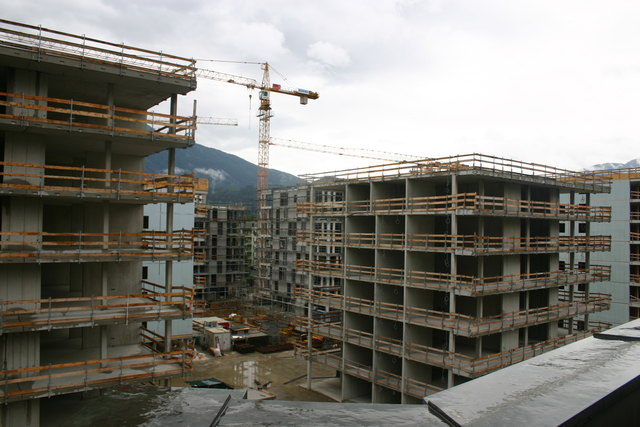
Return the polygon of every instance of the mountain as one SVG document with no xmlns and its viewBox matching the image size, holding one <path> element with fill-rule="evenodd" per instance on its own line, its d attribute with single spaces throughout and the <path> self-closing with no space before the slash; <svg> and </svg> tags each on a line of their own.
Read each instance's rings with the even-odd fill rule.
<svg viewBox="0 0 640 427">
<path fill-rule="evenodd" d="M 214 148 L 207 147 L 200 144 L 196 144 L 190 148 L 182 150 L 176 150 L 176 172 L 181 174 L 194 172 L 198 177 L 209 179 L 209 189 L 208 202 L 213 203 L 242 203 L 247 205 L 251 210 L 255 209 L 256 197 L 257 166 L 239 157 Z M 270 169 L 269 182 L 270 187 L 292 186 L 304 182 L 300 178 L 287 173 Z M 145 165 L 145 170 L 150 173 L 157 173 L 161 174 L 167 172 L 167 150 L 147 157 Z"/>
<path fill-rule="evenodd" d="M 640 168 L 640 158 L 634 159 L 626 163 L 606 163 L 593 165 L 589 170 L 607 170 L 611 169 L 630 168 Z"/>
</svg>

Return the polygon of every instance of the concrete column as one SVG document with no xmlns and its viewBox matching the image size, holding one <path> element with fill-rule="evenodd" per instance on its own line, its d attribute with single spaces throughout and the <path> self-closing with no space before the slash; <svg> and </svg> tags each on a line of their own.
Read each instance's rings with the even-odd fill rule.
<svg viewBox="0 0 640 427">
<path fill-rule="evenodd" d="M 458 226 L 456 210 L 455 209 L 451 215 L 451 229 L 450 233 L 454 236 L 458 234 Z M 456 313 L 456 299 L 454 290 L 448 293 L 449 301 L 449 313 Z M 450 272 L 453 276 L 457 274 L 457 261 L 455 252 L 453 250 L 450 255 Z M 456 352 L 455 341 L 455 335 L 453 332 L 449 332 L 448 337 L 448 348 L 450 352 Z M 451 179 L 451 195 L 454 195 L 458 194 L 457 175 L 452 172 Z M 450 368 L 447 372 L 447 387 L 449 388 L 454 386 L 454 378 L 452 370 Z M 456 244 L 455 243 L 455 239 L 451 240 Z"/>
<path fill-rule="evenodd" d="M 0 301 L 41 299 L 42 277 L 40 264 L 2 264 L 0 268 Z M 40 366 L 40 332 L 23 332 L 19 333 L 4 334 L 0 339 L 0 369 L 19 369 Z M 41 232 L 43 224 L 43 209 L 42 200 L 33 198 L 13 196 L 5 198 L 2 204 L 2 220 L 1 224 L 3 232 Z M 45 164 L 45 144 L 39 136 L 24 133 L 6 132 L 4 136 L 4 161 L 41 165 Z M 0 424 L 4 425 L 39 426 L 39 400 L 29 400 L 0 406 Z M 7 82 L 7 92 L 30 95 L 47 96 L 47 80 L 45 75 L 33 71 L 13 70 Z M 16 184 L 41 185 L 42 168 L 29 168 L 10 166 L 4 166 L 4 173 L 37 175 L 28 177 L 13 177 L 5 176 L 4 181 L 13 180 Z M 34 250 L 33 246 L 38 236 L 17 236 L 3 237 L 2 241 L 12 241 L 21 245 L 28 250 Z M 46 112 L 26 108 L 8 107 L 6 113 L 26 116 L 46 118 Z M 31 101 L 15 99 L 20 102 L 45 105 L 46 101 Z M 4 250 L 20 249 L 20 245 L 3 246 Z"/>
<path fill-rule="evenodd" d="M 307 387 L 310 391 L 312 388 L 312 333 L 310 327 L 307 332 L 307 350 L 308 354 L 307 363 Z M 310 326 L 312 321 L 312 312 L 313 302 L 311 298 L 311 293 L 313 289 L 313 274 L 307 274 L 307 287 L 310 297 L 308 301 L 307 312 L 307 318 Z M 310 212 L 308 219 L 307 230 L 311 237 L 314 230 L 314 215 Z M 309 243 L 307 243 L 307 250 L 309 261 L 313 262 L 313 238 L 311 238 Z M 309 202 L 315 202 L 315 190 L 312 185 L 310 188 L 310 198 Z M 343 318 L 342 326 L 344 334 L 344 310 L 342 314 Z M 342 383 L 341 392 L 344 396 L 344 385 Z M 346 228 L 346 220 L 343 229 Z M 344 361 L 342 361 L 343 367 L 344 365 Z"/>
<path fill-rule="evenodd" d="M 585 252 L 585 269 L 589 270 L 590 264 L 591 252 L 587 249 Z M 586 220 L 585 225 L 585 233 L 588 241 L 591 235 L 591 222 Z M 588 299 L 590 295 L 590 282 L 585 282 L 585 299 Z M 589 330 L 589 314 L 587 313 L 584 317 L 584 329 L 585 331 Z M 586 205 L 587 207 L 591 206 L 591 194 L 587 192 L 586 197 Z"/>
<path fill-rule="evenodd" d="M 503 255 L 502 260 L 503 264 L 502 275 L 516 275 L 520 274 L 520 259 L 519 255 Z M 502 303 L 501 312 L 504 313 L 519 311 L 519 292 L 513 292 L 502 295 Z M 520 237 L 520 219 L 507 217 L 503 219 L 503 237 L 507 238 L 512 237 Z M 518 330 L 502 332 L 501 337 L 501 351 L 505 351 L 519 347 L 519 341 Z M 520 186 L 516 184 L 506 183 L 504 186 L 504 198 L 520 199 Z"/>
<path fill-rule="evenodd" d="M 405 390 L 406 378 L 409 377 L 407 372 L 406 349 L 405 344 L 407 341 L 407 327 L 406 310 L 408 298 L 407 287 L 407 272 L 409 269 L 408 260 L 409 252 L 406 246 L 406 237 L 405 240 L 405 244 L 403 250 L 403 298 L 402 337 L 402 355 L 401 362 L 402 366 L 401 399 L 401 404 L 406 404 L 407 396 L 404 390 Z M 408 224 L 409 222 L 408 215 L 404 214 L 404 236 L 409 235 Z M 409 191 L 409 179 L 405 179 L 404 182 L 406 199 L 408 199 Z"/>
<path fill-rule="evenodd" d="M 476 318 L 483 318 L 484 306 L 484 301 L 483 296 L 477 296 L 476 299 Z M 477 257 L 477 272 L 476 276 L 481 279 L 484 277 L 484 257 Z M 475 352 L 477 357 L 482 357 L 482 336 L 478 336 L 475 341 L 476 347 Z M 480 226 L 478 235 L 484 235 L 484 218 L 480 217 L 481 228 Z"/>
<path fill-rule="evenodd" d="M 108 359 L 108 329 L 106 325 L 100 326 L 100 339 L 99 343 L 100 349 L 100 359 Z M 110 203 L 105 201 L 102 207 L 103 212 L 102 233 L 104 233 L 103 242 L 107 242 L 109 238 L 106 234 L 110 233 Z M 106 265 L 102 262 L 101 269 L 101 290 L 100 295 L 104 296 L 108 295 L 108 278 Z M 112 162 L 112 146 L 111 141 L 105 141 L 104 169 L 110 170 Z M 109 90 L 108 105 L 113 105 L 113 84 L 109 84 Z M 105 188 L 111 188 L 111 183 L 107 180 L 111 179 L 111 174 L 107 173 L 105 176 Z M 109 250 L 109 246 L 105 243 L 104 250 Z M 106 300 L 103 300 L 102 304 L 106 304 Z M 103 368 L 107 364 L 102 364 Z M 112 122 L 111 118 L 107 121 Z"/>
<path fill-rule="evenodd" d="M 0 405 L 0 426 L 5 426 L 9 427 L 13 426 L 30 427 L 38 427 L 40 424 L 40 408 L 40 399 L 32 399 L 23 401 L 15 402 L 4 405 Z"/>
<path fill-rule="evenodd" d="M 174 216 L 174 203 L 167 203 L 166 221 L 167 245 L 172 245 L 172 240 L 170 236 L 173 230 Z M 165 262 L 165 292 L 172 292 L 173 276 L 173 263 L 170 259 Z M 172 346 L 172 320 L 165 320 L 165 351 L 170 353 Z M 175 148 L 170 148 L 168 151 L 168 175 L 175 175 Z M 173 113 L 173 103 L 174 99 L 172 96 L 172 115 Z M 173 191 L 170 186 L 167 191 Z"/>
<path fill-rule="evenodd" d="M 526 217 L 525 222 L 525 234 L 527 245 L 531 244 L 530 243 L 531 233 L 531 219 Z M 525 300 L 524 309 L 527 310 L 530 308 L 530 291 L 524 291 Z M 526 256 L 526 269 L 525 273 L 528 274 L 531 272 L 531 253 Z M 529 328 L 525 326 L 524 331 L 524 346 L 528 345 L 529 332 Z M 531 200 L 530 192 L 530 188 L 531 187 L 527 186 L 527 200 Z"/>
<path fill-rule="evenodd" d="M 572 270 L 575 265 L 575 252 L 569 252 L 569 263 L 565 268 Z M 569 225 L 570 237 L 575 237 L 575 221 L 571 220 L 568 225 Z M 575 285 L 571 284 L 569 287 L 569 301 L 573 302 L 574 299 Z M 568 319 L 568 333 L 571 334 L 574 332 L 573 317 Z M 573 205 L 575 204 L 575 192 L 571 191 L 570 194 L 570 204 Z"/>
</svg>

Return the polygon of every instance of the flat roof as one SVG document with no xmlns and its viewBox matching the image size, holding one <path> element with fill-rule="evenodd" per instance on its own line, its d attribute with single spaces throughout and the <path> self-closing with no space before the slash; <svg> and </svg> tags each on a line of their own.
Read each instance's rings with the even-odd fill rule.
<svg viewBox="0 0 640 427">
<path fill-rule="evenodd" d="M 591 408 L 624 386 L 640 382 L 640 319 L 602 333 L 579 341 L 455 387 L 427 397 L 425 401 L 435 410 L 440 410 L 458 424 L 480 426 L 511 425 L 559 425 L 566 422 L 573 422 L 583 414 L 588 414 Z"/>
<path fill-rule="evenodd" d="M 542 185 L 557 187 L 564 191 L 578 190 L 585 192 L 608 192 L 610 188 L 610 178 L 587 171 L 578 172 L 535 163 L 521 161 L 476 153 L 437 158 L 426 158 L 422 160 L 397 162 L 343 170 L 300 175 L 300 177 L 313 185 L 322 186 L 329 186 L 338 183 L 380 181 L 387 181 L 395 179 L 448 176 L 454 174 L 461 176 L 480 176 L 491 177 L 501 180 L 510 180 L 532 182 Z"/>
</svg>

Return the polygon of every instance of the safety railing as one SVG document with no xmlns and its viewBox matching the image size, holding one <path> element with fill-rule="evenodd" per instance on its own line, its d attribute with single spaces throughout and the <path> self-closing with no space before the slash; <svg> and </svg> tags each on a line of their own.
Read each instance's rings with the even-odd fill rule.
<svg viewBox="0 0 640 427">
<path fill-rule="evenodd" d="M 632 200 L 636 200 L 640 199 L 640 190 L 631 190 L 630 193 L 630 197 Z"/>
<path fill-rule="evenodd" d="M 140 329 L 140 334 L 141 344 L 145 347 L 155 352 L 159 353 L 169 351 L 166 347 L 166 341 L 165 336 L 159 333 L 142 326 Z M 171 351 L 181 350 L 195 354 L 195 349 L 193 339 L 193 334 L 189 333 L 184 335 L 173 335 L 171 341 Z"/>
<path fill-rule="evenodd" d="M 602 265 L 592 265 L 587 268 L 559 270 L 547 272 L 485 277 L 480 277 L 433 272 L 366 266 L 338 264 L 307 260 L 296 260 L 296 269 L 314 274 L 349 279 L 360 280 L 425 289 L 444 291 L 452 291 L 460 295 L 475 296 L 509 292 L 533 289 L 555 287 L 579 283 L 608 281 L 610 277 L 611 267 Z"/>
<path fill-rule="evenodd" d="M 195 215 L 198 216 L 202 216 L 206 217 L 208 213 L 208 205 L 201 203 L 196 203 L 195 206 Z"/>
<path fill-rule="evenodd" d="M 469 337 L 485 335 L 502 331 L 556 321 L 560 319 L 609 309 L 611 302 L 610 294 L 592 293 L 588 296 L 580 292 L 575 292 L 571 298 L 563 292 L 560 293 L 559 303 L 547 306 L 511 312 L 507 312 L 491 316 L 478 317 L 459 313 L 445 312 L 407 305 L 389 303 L 333 293 L 302 288 L 296 288 L 294 296 L 318 305 L 323 305 L 339 310 L 344 310 L 396 321 L 404 321 L 411 324 L 454 332 L 455 334 Z"/>
<path fill-rule="evenodd" d="M 640 274 L 632 274 L 634 273 L 630 274 L 630 281 L 636 283 L 640 283 Z"/>
<path fill-rule="evenodd" d="M 107 324 L 115 324 L 153 320 L 180 318 L 191 315 L 193 308 L 193 290 L 183 286 L 174 286 L 171 292 L 166 292 L 164 286 L 143 280 L 141 290 L 135 294 L 121 295 L 110 295 L 86 297 L 75 297 L 0 301 L 0 335 L 4 333 L 78 327 L 90 327 Z"/>
<path fill-rule="evenodd" d="M 577 251 L 585 252 L 602 251 L 609 251 L 611 247 L 611 236 L 596 235 L 592 236 L 567 236 L 519 237 L 464 235 L 424 234 L 359 233 L 315 232 L 300 229 L 296 234 L 297 241 L 315 244 L 368 248 L 393 249 L 405 249 L 430 252 L 454 252 L 469 255 L 497 254 L 502 253 L 515 253 Z"/>
<path fill-rule="evenodd" d="M 78 362 L 61 363 L 17 369 L 0 370 L 0 401 L 7 403 L 26 399 L 47 397 L 63 394 L 110 387 L 129 382 L 150 381 L 182 374 L 191 370 L 193 355 L 193 350 L 189 348 L 184 348 L 172 351 L 162 352 L 152 352 L 145 348 L 141 348 L 140 353 L 128 356 L 89 360 Z"/>
<path fill-rule="evenodd" d="M 630 240 L 633 241 L 639 241 L 640 239 L 640 232 L 630 232 Z"/>
<path fill-rule="evenodd" d="M 207 230 L 204 228 L 194 227 L 193 230 L 193 234 L 195 239 L 205 239 L 207 236 Z"/>
<path fill-rule="evenodd" d="M 207 260 L 206 255 L 206 250 L 202 247 L 198 247 L 194 248 L 194 262 L 198 264 L 202 264 L 206 263 Z"/>
<path fill-rule="evenodd" d="M 355 181 L 397 177 L 434 176 L 455 173 L 483 173 L 489 175 L 507 177 L 511 179 L 528 179 L 552 182 L 572 187 L 597 191 L 606 191 L 610 185 L 610 181 L 608 177 L 586 172 L 578 172 L 537 164 L 473 153 L 469 154 L 438 158 L 431 158 L 413 162 L 401 162 L 313 174 L 301 175 L 301 178 L 311 182 L 336 181 Z"/>
<path fill-rule="evenodd" d="M 195 190 L 196 192 L 205 194 L 208 192 L 209 186 L 209 179 L 207 178 L 196 178 L 195 185 Z"/>
<path fill-rule="evenodd" d="M 141 233 L 61 233 L 39 232 L 0 232 L 0 263 L 7 262 L 55 262 L 59 260 L 69 261 L 82 260 L 110 260 L 133 259 L 137 258 L 148 259 L 187 259 L 193 257 L 193 230 L 176 230 L 171 233 L 150 231 Z"/>
<path fill-rule="evenodd" d="M 194 287 L 196 289 L 205 289 L 207 284 L 207 280 L 205 276 L 195 275 L 193 279 Z"/>
<path fill-rule="evenodd" d="M 404 198 L 352 201 L 318 202 L 297 202 L 296 207 L 298 214 L 318 215 L 371 214 L 439 214 L 455 212 L 459 214 L 501 215 L 507 216 L 530 217 L 570 220 L 595 221 L 608 222 L 611 218 L 611 208 L 602 206 L 589 206 L 517 199 L 489 196 L 482 196 L 475 193 L 459 193 L 461 194 Z"/>
<path fill-rule="evenodd" d="M 342 358 L 339 350 L 331 350 L 327 351 L 312 349 L 311 356 L 313 360 L 345 373 L 375 384 L 380 385 L 399 392 L 403 392 L 412 396 L 420 399 L 426 396 L 444 390 L 440 387 L 429 384 L 413 379 L 404 378 L 404 389 L 402 375 L 393 373 L 380 369 L 374 369 L 370 366 Z M 309 358 L 309 353 L 307 347 L 298 346 L 295 353 L 304 358 Z"/>
<path fill-rule="evenodd" d="M 640 253 L 631 253 L 630 256 L 630 260 L 633 262 L 640 262 Z"/>
<path fill-rule="evenodd" d="M 630 212 L 630 219 L 633 221 L 640 221 L 640 211 L 634 211 Z"/>
<path fill-rule="evenodd" d="M 196 117 L 180 116 L 106 105 L 73 100 L 12 93 L 0 92 L 0 106 L 6 107 L 6 111 L 0 114 L 0 119 L 7 119 L 12 121 L 36 123 L 68 131 L 75 130 L 107 132 L 111 134 L 118 134 L 137 137 L 147 137 L 152 140 L 162 140 L 175 139 L 187 141 L 193 141 L 196 128 Z"/>
<path fill-rule="evenodd" d="M 118 199 L 133 199 L 148 198 L 152 200 L 164 201 L 168 200 L 187 201 L 193 200 L 194 194 L 194 174 L 178 176 L 129 171 L 55 165 L 45 165 L 11 162 L 0 162 L 0 192 L 33 194 L 44 196 L 49 195 L 58 196 L 62 194 L 67 194 L 77 197 L 96 197 L 100 198 L 111 197 Z"/>
<path fill-rule="evenodd" d="M 45 55 L 74 59 L 80 62 L 80 68 L 84 68 L 86 63 L 111 66 L 121 70 L 129 70 L 191 81 L 195 80 L 196 60 L 150 50 L 138 48 L 122 44 L 118 44 L 87 37 L 83 35 L 77 35 L 49 29 L 38 26 L 28 25 L 7 20 L 0 19 L 0 46 L 19 49 L 31 52 L 34 60 L 42 60 Z"/>
<path fill-rule="evenodd" d="M 597 331 L 608 329 L 611 325 L 603 322 L 590 322 L 588 331 L 580 331 L 530 344 L 506 351 L 476 357 L 410 341 L 404 341 L 344 327 L 340 322 L 326 323 L 328 322 L 310 321 L 304 317 L 297 316 L 292 319 L 293 324 L 300 330 L 310 330 L 315 334 L 321 335 L 336 340 L 353 344 L 399 357 L 405 357 L 412 360 L 430 365 L 452 370 L 456 374 L 471 377 L 477 377 L 500 368 L 514 364 L 559 347 L 586 337 Z"/>
</svg>

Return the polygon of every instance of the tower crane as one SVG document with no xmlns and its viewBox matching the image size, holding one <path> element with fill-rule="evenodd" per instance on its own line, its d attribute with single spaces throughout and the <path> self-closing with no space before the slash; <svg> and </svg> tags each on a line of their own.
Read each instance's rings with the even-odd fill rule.
<svg viewBox="0 0 640 427">
<path fill-rule="evenodd" d="M 195 124 L 202 125 L 211 125 L 234 126 L 238 126 L 238 122 L 237 119 L 228 118 L 210 117 L 202 117 L 198 116 Z"/>
<path fill-rule="evenodd" d="M 220 81 L 243 86 L 252 89 L 259 89 L 260 106 L 258 116 L 260 121 L 259 128 L 259 145 L 257 191 L 258 199 L 258 232 L 257 247 L 260 260 L 266 260 L 266 244 L 268 236 L 268 206 L 266 190 L 268 189 L 269 167 L 270 121 L 272 116 L 270 98 L 270 93 L 278 93 L 298 97 L 301 105 L 306 105 L 309 99 L 316 100 L 319 96 L 317 92 L 301 89 L 292 89 L 284 88 L 278 84 L 270 84 L 269 63 L 263 63 L 253 63 L 260 65 L 263 72 L 262 81 L 259 85 L 255 79 L 200 68 L 196 69 L 196 77 Z M 268 285 L 265 280 L 267 275 L 267 264 L 259 261 L 258 268 L 258 289 L 266 293 Z"/>
</svg>

